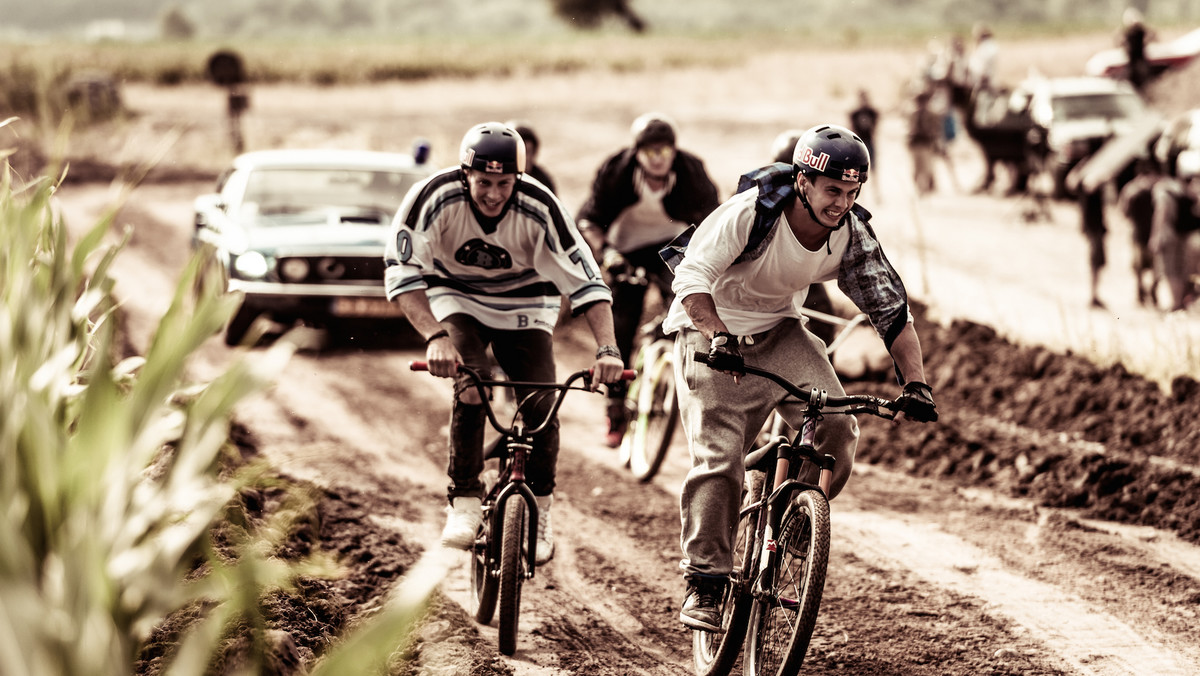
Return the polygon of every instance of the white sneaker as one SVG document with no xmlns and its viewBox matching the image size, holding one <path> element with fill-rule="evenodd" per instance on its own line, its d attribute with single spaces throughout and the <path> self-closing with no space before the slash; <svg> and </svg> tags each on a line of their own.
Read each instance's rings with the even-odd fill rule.
<svg viewBox="0 0 1200 676">
<path fill-rule="evenodd" d="M 553 532 L 550 515 L 550 509 L 553 502 L 553 495 L 535 497 L 538 508 L 538 523 L 536 543 L 535 561 L 537 565 L 542 565 L 553 558 L 554 552 Z"/>
<path fill-rule="evenodd" d="M 482 506 L 481 499 L 472 497 L 457 497 L 452 500 L 451 505 L 446 508 L 447 516 L 447 521 L 441 536 L 441 546 L 450 548 L 468 550 L 474 544 L 477 532 L 482 522 Z"/>
</svg>

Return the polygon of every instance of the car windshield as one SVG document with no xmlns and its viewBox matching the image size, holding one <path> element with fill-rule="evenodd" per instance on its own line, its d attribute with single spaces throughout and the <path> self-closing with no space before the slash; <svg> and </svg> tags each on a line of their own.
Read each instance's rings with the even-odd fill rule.
<svg viewBox="0 0 1200 676">
<path fill-rule="evenodd" d="M 1135 93 L 1096 93 L 1054 97 L 1053 114 L 1056 119 L 1069 120 L 1090 118 L 1121 119 L 1137 117 L 1144 111 L 1144 105 Z"/>
<path fill-rule="evenodd" d="M 256 170 L 249 175 L 242 203 L 242 214 L 252 217 L 257 224 L 265 226 L 306 222 L 345 222 L 389 224 L 408 190 L 420 177 L 406 172 L 358 169 L 315 169 L 273 168 Z"/>
</svg>

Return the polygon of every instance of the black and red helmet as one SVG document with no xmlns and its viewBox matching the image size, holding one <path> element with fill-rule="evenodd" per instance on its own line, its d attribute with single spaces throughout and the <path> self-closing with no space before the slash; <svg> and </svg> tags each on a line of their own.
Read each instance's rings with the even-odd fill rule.
<svg viewBox="0 0 1200 676">
<path fill-rule="evenodd" d="M 866 145 L 857 134 L 844 127 L 825 124 L 807 130 L 797 142 L 792 157 L 792 163 L 796 171 L 810 177 L 819 175 L 839 180 L 863 183 L 867 181 L 870 164 L 870 154 Z"/>
<path fill-rule="evenodd" d="M 477 125 L 469 130 L 463 138 L 460 148 L 460 163 L 463 169 L 474 169 L 482 172 L 496 174 L 519 174 L 525 170 L 525 145 L 521 137 L 514 129 L 498 122 L 489 122 Z"/>
</svg>

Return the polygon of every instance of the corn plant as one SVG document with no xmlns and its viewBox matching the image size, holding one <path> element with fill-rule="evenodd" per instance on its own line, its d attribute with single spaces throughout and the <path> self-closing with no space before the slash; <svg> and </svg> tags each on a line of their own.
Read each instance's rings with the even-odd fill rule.
<svg viewBox="0 0 1200 676">
<path fill-rule="evenodd" d="M 0 178 L 0 318 L 0 584 L 0 674 L 52 676 L 129 674 L 140 642 L 171 612 L 190 606 L 205 609 L 180 640 L 165 673 L 180 676 L 204 674 L 234 624 L 263 630 L 258 604 L 264 593 L 285 588 L 298 575 L 332 575 L 337 568 L 322 555 L 288 563 L 272 556 L 289 525 L 277 522 L 245 530 L 218 553 L 209 536 L 242 485 L 257 475 L 253 467 L 227 478 L 221 452 L 227 450 L 232 409 L 243 398 L 266 387 L 286 364 L 295 347 L 288 340 L 248 354 L 206 385 L 187 382 L 188 358 L 226 322 L 238 300 L 216 289 L 218 276 L 205 274 L 209 262 L 198 256 L 188 265 L 145 355 L 117 359 L 118 313 L 110 270 L 125 241 L 105 245 L 113 217 L 104 217 L 69 247 L 66 228 L 53 210 L 54 181 L 44 178 L 18 185 L 7 169 Z M 383 656 L 392 652 L 417 617 L 426 594 L 390 611 L 372 640 L 352 639 L 346 646 L 361 652 L 368 645 Z M 244 673 L 256 673 L 262 659 L 251 657 Z"/>
</svg>

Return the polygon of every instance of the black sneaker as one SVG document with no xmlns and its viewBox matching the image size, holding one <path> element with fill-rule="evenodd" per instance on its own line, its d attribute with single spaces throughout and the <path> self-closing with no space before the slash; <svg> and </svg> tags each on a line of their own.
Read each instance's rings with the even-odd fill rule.
<svg viewBox="0 0 1200 676">
<path fill-rule="evenodd" d="M 693 629 L 722 634 L 720 604 L 724 595 L 725 581 L 720 579 L 706 578 L 690 578 L 679 618 L 683 624 Z"/>
</svg>

